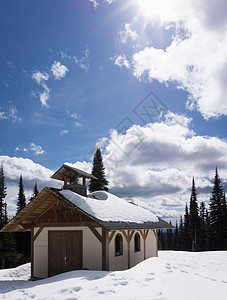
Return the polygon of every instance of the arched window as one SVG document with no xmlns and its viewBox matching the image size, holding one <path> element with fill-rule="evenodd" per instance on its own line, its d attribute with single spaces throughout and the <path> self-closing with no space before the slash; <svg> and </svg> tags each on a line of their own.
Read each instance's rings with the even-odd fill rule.
<svg viewBox="0 0 227 300">
<path fill-rule="evenodd" d="M 123 254 L 123 240 L 121 234 L 118 233 L 115 238 L 115 256 L 118 256 Z"/>
<path fill-rule="evenodd" d="M 136 252 L 140 251 L 140 236 L 138 232 L 137 232 L 134 237 L 134 251 Z"/>
</svg>

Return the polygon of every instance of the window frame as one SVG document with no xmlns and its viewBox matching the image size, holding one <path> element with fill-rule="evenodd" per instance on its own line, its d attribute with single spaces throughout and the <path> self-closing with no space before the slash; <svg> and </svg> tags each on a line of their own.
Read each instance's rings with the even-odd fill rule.
<svg viewBox="0 0 227 300">
<path fill-rule="evenodd" d="M 134 252 L 140 252 L 141 250 L 141 238 L 139 233 L 137 231 L 134 236 Z"/>
<path fill-rule="evenodd" d="M 117 233 L 116 237 L 115 235 L 115 256 L 119 256 L 123 255 L 123 238 L 121 234 L 120 233 Z"/>
</svg>

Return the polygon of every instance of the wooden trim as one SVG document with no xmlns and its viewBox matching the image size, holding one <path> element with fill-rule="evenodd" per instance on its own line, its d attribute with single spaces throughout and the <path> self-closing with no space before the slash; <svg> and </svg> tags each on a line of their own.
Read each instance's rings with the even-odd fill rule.
<svg viewBox="0 0 227 300">
<path fill-rule="evenodd" d="M 26 219 L 30 214 L 43 204 L 50 195 L 52 193 L 50 192 L 49 191 L 47 195 L 43 197 L 43 199 L 39 201 L 29 210 L 23 215 L 11 226 L 10 231 L 13 231 L 19 224 L 20 223 Z"/>
<path fill-rule="evenodd" d="M 95 227 L 99 227 L 101 226 L 94 222 L 68 222 L 64 223 L 34 223 L 33 226 L 36 227 L 41 227 L 39 226 L 48 227 L 76 227 L 74 226 L 79 227 L 88 227 L 90 226 Z"/>
<path fill-rule="evenodd" d="M 109 241 L 108 243 L 109 239 L 109 234 L 107 230 L 103 227 L 102 228 L 102 270 L 106 271 L 109 270 Z"/>
<path fill-rule="evenodd" d="M 35 277 L 34 276 L 34 228 L 32 228 L 31 231 L 31 278 Z"/>
<path fill-rule="evenodd" d="M 155 229 L 153 230 L 156 240 L 156 257 L 158 257 L 158 237 L 157 230 Z"/>
<path fill-rule="evenodd" d="M 38 219 L 45 213 L 46 213 L 46 211 L 53 207 L 56 203 L 57 202 L 57 198 L 55 196 L 54 194 L 54 196 L 56 200 L 47 208 L 39 215 L 38 214 L 37 218 L 35 218 L 33 222 L 34 222 Z"/>
<path fill-rule="evenodd" d="M 34 242 L 39 235 L 42 231 L 44 229 L 43 225 L 42 227 L 40 227 L 34 236 L 33 240 L 33 244 Z"/>
<path fill-rule="evenodd" d="M 135 233 L 135 229 L 134 231 L 133 229 L 129 237 L 129 241 L 131 241 L 132 238 L 134 233 Z"/>
<path fill-rule="evenodd" d="M 109 245 L 110 243 L 113 238 L 116 231 L 112 231 L 109 237 Z"/>
<path fill-rule="evenodd" d="M 102 237 L 95 227 L 94 227 L 90 224 L 87 225 L 88 227 L 100 242 L 103 243 L 103 241 Z"/>
<path fill-rule="evenodd" d="M 146 230 L 145 237 L 146 240 L 149 232 L 149 231 L 150 230 Z"/>
<path fill-rule="evenodd" d="M 122 232 L 127 242 L 128 242 L 128 236 L 124 230 Z"/>
</svg>

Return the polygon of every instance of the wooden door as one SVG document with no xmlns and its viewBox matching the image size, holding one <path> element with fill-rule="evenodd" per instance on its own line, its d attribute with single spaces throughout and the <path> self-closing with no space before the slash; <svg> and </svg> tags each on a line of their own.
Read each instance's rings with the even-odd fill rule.
<svg viewBox="0 0 227 300">
<path fill-rule="evenodd" d="M 49 231 L 48 234 L 48 276 L 53 276 L 65 272 L 80 269 L 82 269 L 82 230 L 74 231 L 65 231 Z"/>
</svg>

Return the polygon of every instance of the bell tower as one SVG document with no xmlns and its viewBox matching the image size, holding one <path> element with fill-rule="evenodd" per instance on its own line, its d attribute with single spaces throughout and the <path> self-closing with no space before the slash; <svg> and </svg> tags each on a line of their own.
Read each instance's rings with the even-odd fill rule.
<svg viewBox="0 0 227 300">
<path fill-rule="evenodd" d="M 86 178 L 87 179 L 97 179 L 96 177 L 79 169 L 72 167 L 68 165 L 65 164 L 51 176 L 51 178 L 63 181 L 64 182 L 63 189 L 67 189 L 72 191 L 83 196 L 87 196 Z M 81 177 L 82 183 L 82 184 L 77 182 Z"/>
</svg>

